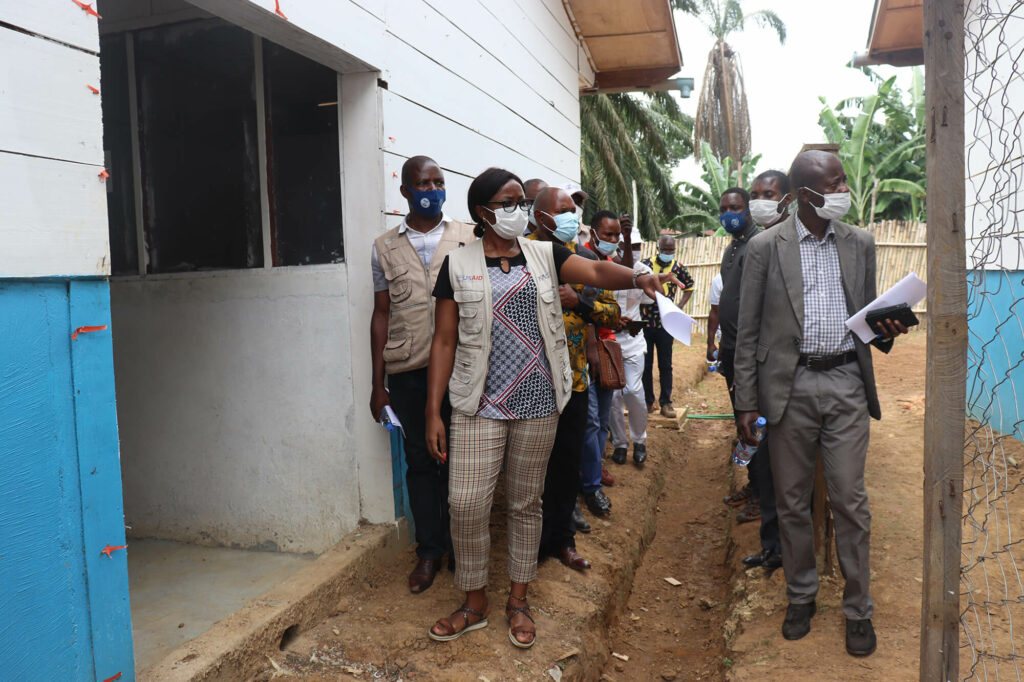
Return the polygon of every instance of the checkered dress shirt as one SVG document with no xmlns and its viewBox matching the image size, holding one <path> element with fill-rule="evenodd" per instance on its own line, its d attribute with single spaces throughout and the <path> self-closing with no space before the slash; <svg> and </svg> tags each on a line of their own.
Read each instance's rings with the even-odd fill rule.
<svg viewBox="0 0 1024 682">
<path fill-rule="evenodd" d="M 813 355 L 834 355 L 854 350 L 853 338 L 845 323 L 848 316 L 834 229 L 831 220 L 824 237 L 820 241 L 803 226 L 798 216 L 795 216 L 795 225 L 798 237 L 802 271 L 804 311 L 803 336 L 799 349 L 801 353 Z"/>
</svg>

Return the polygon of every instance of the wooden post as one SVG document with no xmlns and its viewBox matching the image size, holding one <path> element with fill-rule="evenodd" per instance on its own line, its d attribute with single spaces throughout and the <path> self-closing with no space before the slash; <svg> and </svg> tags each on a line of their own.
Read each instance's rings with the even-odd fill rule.
<svg viewBox="0 0 1024 682">
<path fill-rule="evenodd" d="M 964 65 L 964 3 L 960 0 L 924 0 L 924 40 L 927 124 L 927 264 L 927 340 L 926 411 L 924 429 L 924 529 L 920 680 L 929 682 L 958 679 L 959 610 L 964 436 L 966 405 L 966 365 L 968 344 L 966 263 L 964 221 L 965 204 Z"/>
</svg>

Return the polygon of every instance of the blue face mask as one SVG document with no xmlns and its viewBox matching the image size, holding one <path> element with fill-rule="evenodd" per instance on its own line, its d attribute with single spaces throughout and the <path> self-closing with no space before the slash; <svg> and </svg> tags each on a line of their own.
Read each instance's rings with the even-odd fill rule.
<svg viewBox="0 0 1024 682">
<path fill-rule="evenodd" d="M 667 254 L 659 252 L 658 255 L 658 260 L 664 264 L 668 264 L 672 262 L 674 258 L 674 254 Z"/>
<path fill-rule="evenodd" d="M 606 242 L 601 240 L 595 234 L 594 238 L 598 252 L 605 256 L 609 256 L 617 251 L 619 246 L 617 242 Z"/>
<path fill-rule="evenodd" d="M 446 199 L 446 192 L 442 189 L 436 190 L 420 191 L 407 187 L 405 188 L 412 194 L 412 198 L 408 200 L 409 206 L 411 210 L 425 217 L 437 217 L 442 211 L 442 207 Z"/>
<path fill-rule="evenodd" d="M 540 211 L 553 218 L 556 228 L 553 230 L 544 226 L 547 229 L 552 232 L 554 238 L 563 243 L 569 243 L 576 240 L 579 232 L 579 224 L 578 217 L 576 212 L 568 213 L 561 213 L 553 215 Z"/>
<path fill-rule="evenodd" d="M 740 232 L 747 227 L 749 210 L 741 213 L 728 211 L 721 214 L 719 219 L 722 226 L 725 230 L 731 234 L 735 234 Z"/>
</svg>

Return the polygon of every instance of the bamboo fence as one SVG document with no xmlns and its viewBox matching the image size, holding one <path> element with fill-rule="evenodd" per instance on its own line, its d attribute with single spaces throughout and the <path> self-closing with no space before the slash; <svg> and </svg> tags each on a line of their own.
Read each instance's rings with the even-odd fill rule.
<svg viewBox="0 0 1024 682">
<path fill-rule="evenodd" d="M 909 273 L 914 272 L 923 279 L 926 272 L 926 223 L 894 221 L 884 221 L 866 227 L 876 238 L 877 288 L 879 293 L 885 291 Z M 708 295 L 713 277 L 720 272 L 721 259 L 732 237 L 698 236 L 677 239 L 677 257 L 687 269 L 695 283 L 694 293 L 683 310 L 697 321 L 702 334 L 706 332 L 706 322 L 709 312 Z M 644 258 L 655 257 L 657 247 L 655 242 L 643 242 L 642 253 Z M 921 301 L 914 309 L 923 326 L 926 318 L 925 301 Z M 676 303 L 681 298 L 681 294 L 677 294 Z"/>
</svg>

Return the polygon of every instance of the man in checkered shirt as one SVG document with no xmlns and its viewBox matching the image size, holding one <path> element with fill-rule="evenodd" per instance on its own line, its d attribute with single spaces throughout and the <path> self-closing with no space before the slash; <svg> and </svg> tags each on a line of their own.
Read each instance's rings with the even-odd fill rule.
<svg viewBox="0 0 1024 682">
<path fill-rule="evenodd" d="M 870 233 L 838 221 L 849 211 L 849 190 L 841 161 L 835 155 L 815 150 L 798 155 L 788 177 L 799 206 L 795 215 L 749 240 L 741 283 L 735 363 L 735 406 L 740 435 L 747 443 L 756 443 L 751 427 L 759 416 L 766 417 L 789 603 L 782 630 L 785 639 L 797 640 L 809 633 L 818 588 L 810 504 L 817 453 L 820 449 L 834 517 L 839 563 L 846 582 L 842 606 L 846 621 L 846 649 L 851 655 L 866 656 L 875 651 L 869 557 L 870 516 L 864 481 L 864 468 L 869 435 L 869 417 L 881 418 L 869 348 L 847 330 L 845 320 L 876 297 L 875 241 Z M 907 331 L 899 322 L 886 321 L 872 344 L 888 353 L 894 336 Z"/>
</svg>

